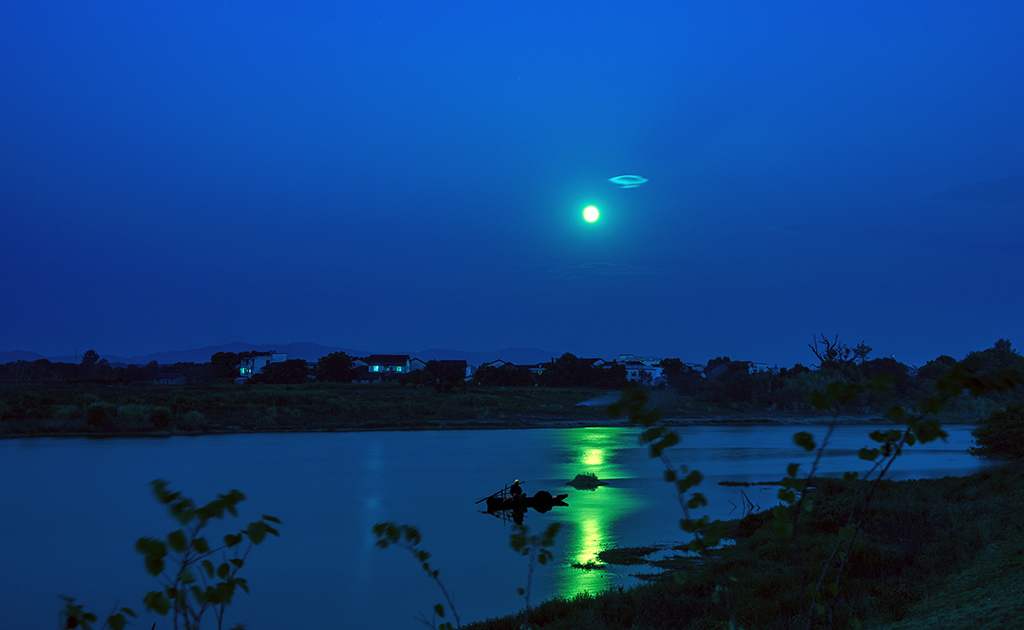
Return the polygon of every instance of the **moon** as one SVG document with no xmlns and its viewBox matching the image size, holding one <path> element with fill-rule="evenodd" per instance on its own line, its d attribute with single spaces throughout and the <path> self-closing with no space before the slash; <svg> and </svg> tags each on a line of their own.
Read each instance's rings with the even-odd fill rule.
<svg viewBox="0 0 1024 630">
<path fill-rule="evenodd" d="M 598 209 L 594 206 L 587 206 L 583 211 L 583 216 L 586 221 L 592 223 L 597 221 L 600 214 Z"/>
</svg>

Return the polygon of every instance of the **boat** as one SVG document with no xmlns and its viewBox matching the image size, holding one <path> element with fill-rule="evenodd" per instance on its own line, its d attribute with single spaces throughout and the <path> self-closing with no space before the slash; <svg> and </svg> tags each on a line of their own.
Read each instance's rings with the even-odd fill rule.
<svg viewBox="0 0 1024 630">
<path fill-rule="evenodd" d="M 487 512 L 514 511 L 524 511 L 531 508 L 539 512 L 547 512 L 554 506 L 567 506 L 564 500 L 567 498 L 568 494 L 553 495 L 547 491 L 541 490 L 530 496 L 523 494 L 515 495 L 503 494 L 486 498 Z"/>
</svg>

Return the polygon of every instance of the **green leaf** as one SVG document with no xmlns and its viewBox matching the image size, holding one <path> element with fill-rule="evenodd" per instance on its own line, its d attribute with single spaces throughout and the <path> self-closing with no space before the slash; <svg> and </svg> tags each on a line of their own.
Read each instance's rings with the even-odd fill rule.
<svg viewBox="0 0 1024 630">
<path fill-rule="evenodd" d="M 838 532 L 840 540 L 847 541 L 852 540 L 852 539 L 856 532 L 856 527 L 853 525 L 846 525 L 848 526 L 841 527 Z"/>
<path fill-rule="evenodd" d="M 793 440 L 796 445 L 807 451 L 812 451 L 815 449 L 816 445 L 812 434 L 808 432 L 802 431 L 793 435 Z"/>
<path fill-rule="evenodd" d="M 859 458 L 868 461 L 875 461 L 878 457 L 880 453 L 880 449 L 875 449 L 861 448 L 858 454 Z"/>
<path fill-rule="evenodd" d="M 187 541 L 186 536 L 183 530 L 179 529 L 167 535 L 167 543 L 171 550 L 177 553 L 181 553 L 185 550 Z"/>
<path fill-rule="evenodd" d="M 250 540 L 253 544 L 258 545 L 266 538 L 267 528 L 266 524 L 261 521 L 250 522 L 246 532 Z"/>
<path fill-rule="evenodd" d="M 796 477 L 799 467 L 799 463 L 790 463 L 787 467 L 787 477 Z"/>
<path fill-rule="evenodd" d="M 687 503 L 687 507 L 690 509 L 696 509 L 707 506 L 707 501 L 704 495 L 700 493 L 695 493 L 689 500 Z"/>
<path fill-rule="evenodd" d="M 282 522 L 277 518 L 273 516 L 267 515 L 262 515 L 262 519 L 266 521 L 269 521 L 280 525 Z"/>
<path fill-rule="evenodd" d="M 434 605 L 434 610 L 435 614 L 439 617 L 444 617 L 445 615 L 443 605 L 439 603 Z"/>
<path fill-rule="evenodd" d="M 226 563 L 221 563 L 217 568 L 217 577 L 221 579 L 225 579 L 229 576 L 230 572 L 230 566 Z"/>
<path fill-rule="evenodd" d="M 525 590 L 522 588 L 517 588 L 517 591 L 518 595 L 522 596 L 525 595 Z"/>
</svg>

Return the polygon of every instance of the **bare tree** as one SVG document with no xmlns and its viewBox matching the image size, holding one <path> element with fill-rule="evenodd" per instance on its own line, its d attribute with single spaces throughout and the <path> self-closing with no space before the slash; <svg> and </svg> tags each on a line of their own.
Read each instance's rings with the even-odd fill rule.
<svg viewBox="0 0 1024 630">
<path fill-rule="evenodd" d="M 819 338 L 815 338 L 809 347 L 818 359 L 821 365 L 830 364 L 851 364 L 858 359 L 862 364 L 873 349 L 862 340 L 854 349 L 849 348 L 846 344 L 840 341 L 837 334 L 831 341 L 822 333 Z"/>
</svg>

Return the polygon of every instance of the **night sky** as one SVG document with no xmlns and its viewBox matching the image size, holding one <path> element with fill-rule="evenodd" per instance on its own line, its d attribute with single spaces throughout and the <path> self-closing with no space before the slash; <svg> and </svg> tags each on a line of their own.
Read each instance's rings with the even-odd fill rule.
<svg viewBox="0 0 1024 630">
<path fill-rule="evenodd" d="M 307 341 L 377 353 L 442 348 L 480 352 L 523 346 L 611 359 L 622 353 L 668 356 L 701 363 L 718 356 L 782 366 L 815 361 L 807 345 L 821 332 L 913 365 L 989 347 L 1000 337 L 1024 345 L 1024 5 L 1020 2 L 653 2 L 447 0 L 443 2 L 16 1 L 0 4 L 0 346 L 63 357 L 87 349 L 123 357 L 242 341 L 257 343 Z M 649 179 L 637 188 L 617 188 L 608 178 L 629 174 Z M 597 223 L 582 220 L 587 204 L 601 209 Z"/>
</svg>

